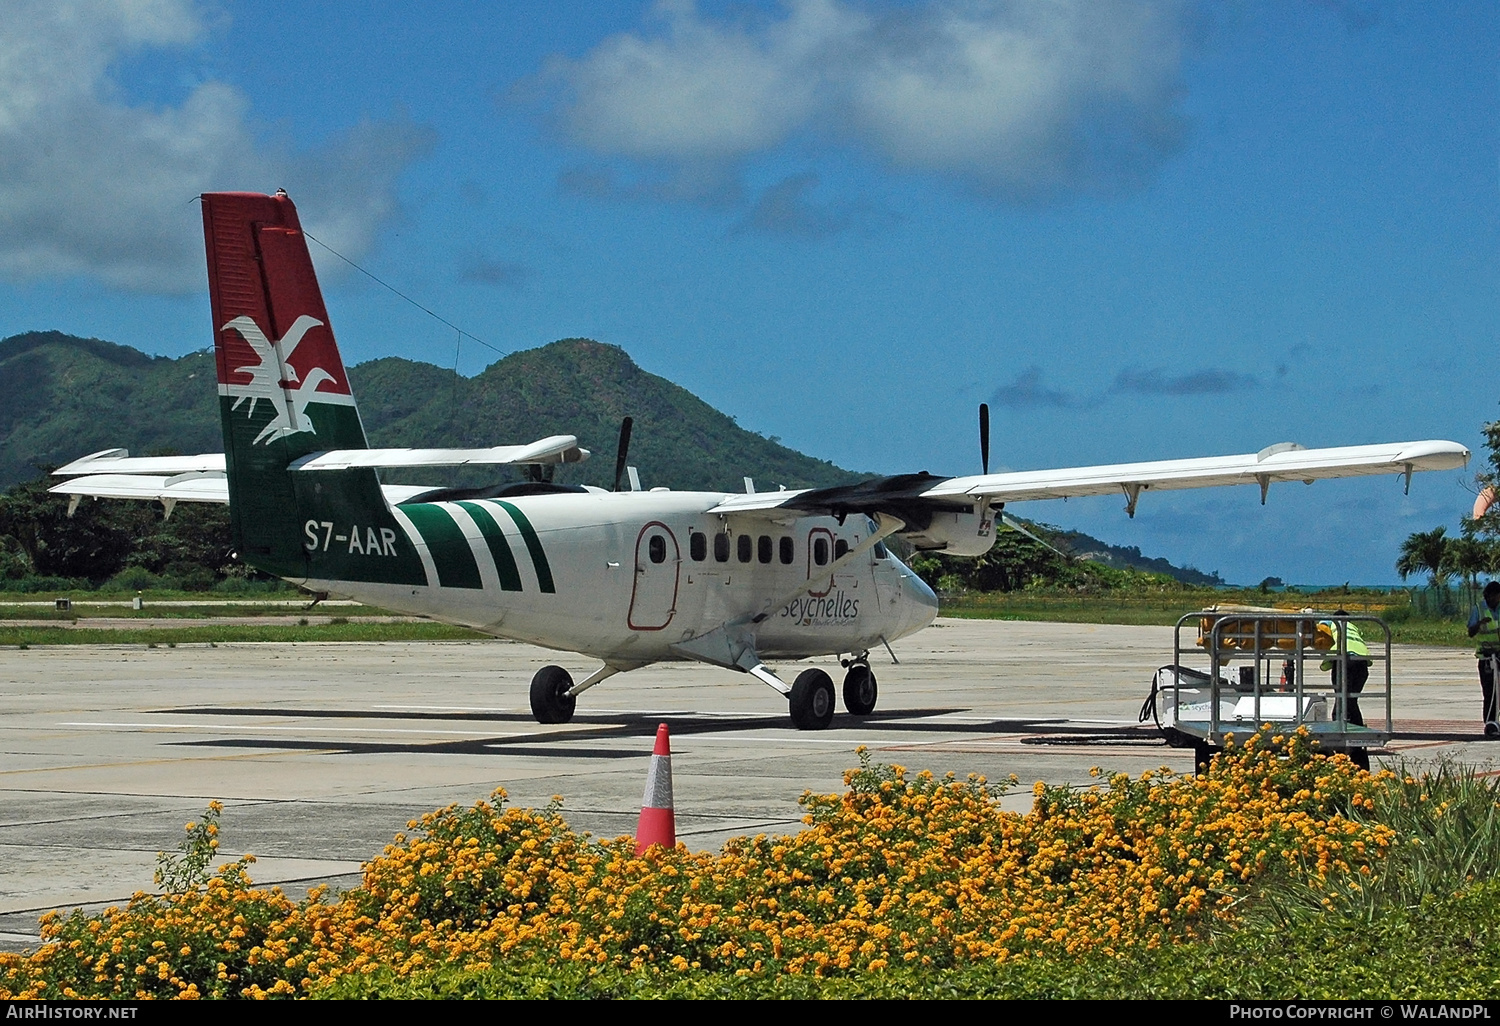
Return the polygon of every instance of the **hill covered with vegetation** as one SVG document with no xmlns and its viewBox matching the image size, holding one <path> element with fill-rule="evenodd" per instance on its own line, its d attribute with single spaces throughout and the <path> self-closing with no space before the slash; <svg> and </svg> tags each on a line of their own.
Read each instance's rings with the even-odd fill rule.
<svg viewBox="0 0 1500 1026">
<path fill-rule="evenodd" d="M 385 358 L 350 367 L 350 380 L 372 446 L 459 447 L 522 443 L 553 434 L 574 434 L 596 458 L 566 472 L 571 482 L 610 484 L 620 424 L 625 415 L 636 419 L 630 457 L 647 486 L 739 490 L 747 474 L 766 486 L 809 487 L 851 482 L 860 476 L 746 430 L 681 387 L 639 368 L 621 348 L 583 339 L 568 339 L 506 356 L 472 378 L 421 361 Z M 137 455 L 166 450 L 182 453 L 222 451 L 212 352 L 200 351 L 178 358 L 152 357 L 126 346 L 54 332 L 32 332 L 0 340 L 0 488 L 33 478 L 41 468 L 61 464 L 93 451 L 120 446 Z M 418 483 L 447 483 L 425 470 Z"/>
<path fill-rule="evenodd" d="M 169 521 L 154 504 L 108 501 L 85 504 L 69 519 L 65 501 L 47 494 L 44 471 L 90 452 L 120 446 L 136 454 L 222 452 L 213 354 L 205 349 L 179 358 L 153 357 L 126 346 L 54 332 L 32 332 L 0 340 L 0 489 L 0 582 L 28 582 L 46 590 L 84 581 L 97 584 L 126 571 L 131 588 L 150 586 L 153 575 L 173 586 L 205 587 L 236 578 L 224 508 L 183 504 Z M 554 434 L 574 434 L 595 458 L 559 470 L 559 480 L 610 486 L 619 429 L 623 417 L 635 418 L 630 457 L 646 487 L 739 491 L 748 475 L 763 489 L 830 486 L 868 477 L 811 457 L 743 428 L 680 386 L 643 370 L 620 348 L 585 339 L 568 339 L 506 356 L 472 378 L 420 361 L 386 357 L 349 368 L 350 380 L 372 446 L 468 447 L 524 442 Z M 917 560 L 917 571 L 944 589 L 1011 590 L 1043 584 L 1108 589 L 1115 578 L 1012 532 L 1003 532 L 996 550 L 982 560 Z M 1051 545 L 1118 570 L 1129 566 L 1202 584 L 1218 580 L 1078 533 L 1042 528 Z M 486 483 L 515 470 L 412 470 L 392 482 L 442 485 Z"/>
</svg>

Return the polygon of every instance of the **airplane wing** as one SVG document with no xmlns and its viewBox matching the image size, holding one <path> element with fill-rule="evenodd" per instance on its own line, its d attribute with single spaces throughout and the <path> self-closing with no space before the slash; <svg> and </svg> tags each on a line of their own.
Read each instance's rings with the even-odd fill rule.
<svg viewBox="0 0 1500 1026">
<path fill-rule="evenodd" d="M 70 496 L 70 513 L 82 498 L 114 498 L 159 501 L 170 510 L 179 501 L 227 504 L 229 500 L 227 479 L 222 471 L 190 471 L 172 475 L 142 473 L 138 474 L 93 474 L 75 477 L 49 489 L 49 493 Z M 388 503 L 397 505 L 423 493 L 433 491 L 433 486 L 382 484 L 381 489 Z"/>
<path fill-rule="evenodd" d="M 211 472 L 190 471 L 174 475 L 152 474 L 97 474 L 75 477 L 48 490 L 53 494 L 68 495 L 74 500 L 70 508 L 76 508 L 77 500 L 86 497 L 154 500 L 174 504 L 178 501 L 228 503 L 227 480 L 222 471 Z"/>
<path fill-rule="evenodd" d="M 959 496 L 986 497 L 1004 502 L 1123 493 L 1128 499 L 1145 490 L 1171 490 L 1259 483 L 1263 490 L 1272 482 L 1303 481 L 1396 473 L 1406 475 L 1419 471 L 1460 469 L 1468 462 L 1470 451 L 1457 443 L 1446 441 L 1417 441 L 1306 450 L 1292 442 L 1274 445 L 1254 454 L 973 476 L 949 479 L 926 492 L 932 497 Z"/>
<path fill-rule="evenodd" d="M 709 512 L 725 514 L 754 513 L 765 516 L 834 515 L 886 513 L 907 522 L 903 534 L 920 548 L 941 549 L 959 555 L 983 554 L 991 542 L 992 515 L 988 505 L 1020 501 L 1118 494 L 1125 496 L 1127 512 L 1133 517 L 1141 492 L 1258 484 L 1263 503 L 1271 483 L 1389 474 L 1409 476 L 1414 472 L 1459 469 L 1467 463 L 1470 452 L 1452 441 L 1430 440 L 1308 450 L 1293 443 L 1281 443 L 1252 454 L 942 478 L 925 473 L 880 478 L 852 485 L 820 489 L 729 496 Z"/>
</svg>

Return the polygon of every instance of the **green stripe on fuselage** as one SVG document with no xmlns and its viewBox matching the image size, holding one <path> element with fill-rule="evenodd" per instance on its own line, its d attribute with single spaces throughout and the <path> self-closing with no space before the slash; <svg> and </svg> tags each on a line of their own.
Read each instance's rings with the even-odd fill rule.
<svg viewBox="0 0 1500 1026">
<path fill-rule="evenodd" d="M 475 589 L 482 589 L 479 569 L 468 540 L 451 515 L 437 504 L 402 504 L 400 509 L 411 521 L 425 541 L 437 570 L 440 585 L 444 587 Z"/>
<path fill-rule="evenodd" d="M 460 501 L 456 504 L 469 514 L 485 539 L 493 559 L 502 590 L 519 592 L 523 590 L 517 565 L 503 533 L 488 511 L 476 503 Z"/>
<path fill-rule="evenodd" d="M 537 534 L 524 513 L 511 503 L 498 500 L 493 500 L 507 512 L 515 523 L 521 534 L 531 557 L 536 571 L 540 591 L 544 593 L 555 593 L 555 588 L 548 561 Z"/>
</svg>

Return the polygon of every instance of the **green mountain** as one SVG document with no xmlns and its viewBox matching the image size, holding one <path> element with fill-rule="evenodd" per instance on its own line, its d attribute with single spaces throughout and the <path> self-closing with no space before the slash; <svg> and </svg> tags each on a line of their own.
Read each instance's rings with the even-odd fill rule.
<svg viewBox="0 0 1500 1026">
<path fill-rule="evenodd" d="M 595 457 L 581 466 L 561 469 L 559 480 L 605 485 L 611 483 L 620 422 L 627 414 L 635 419 L 630 457 L 646 487 L 741 490 L 743 476 L 752 476 L 761 488 L 824 486 L 856 480 L 860 476 L 797 452 L 744 429 L 681 387 L 640 369 L 622 349 L 584 339 L 569 339 L 505 357 L 471 379 L 427 363 L 395 358 L 375 360 L 350 368 L 351 383 L 372 445 L 456 447 L 522 443 L 553 434 L 574 434 Z M 151 357 L 129 347 L 52 332 L 33 332 L 0 340 L 0 488 L 35 477 L 39 467 L 60 464 L 99 449 L 121 446 L 138 455 L 165 450 L 185 453 L 222 451 L 212 352 L 202 351 L 179 358 Z M 408 472 L 411 483 L 476 483 L 441 471 Z"/>
<path fill-rule="evenodd" d="M 0 488 L 37 476 L 39 466 L 58 465 L 100 449 L 124 445 L 137 455 L 168 448 L 183 453 L 223 451 L 217 413 L 213 354 L 201 351 L 178 359 L 152 357 L 130 347 L 53 332 L 32 332 L 0 340 Z"/>
<path fill-rule="evenodd" d="M 463 447 L 521 443 L 554 434 L 574 434 L 595 456 L 583 464 L 559 469 L 559 480 L 608 486 L 611 482 L 620 421 L 627 414 L 635 420 L 629 463 L 638 467 L 644 486 L 739 491 L 748 475 L 762 488 L 827 486 L 866 478 L 747 431 L 684 389 L 638 367 L 622 349 L 585 339 L 568 339 L 505 357 L 470 379 L 431 364 L 398 358 L 375 360 L 350 368 L 350 378 L 372 446 Z M 190 453 L 222 451 L 213 353 L 203 350 L 179 358 L 153 357 L 126 346 L 54 332 L 32 332 L 0 340 L 0 491 L 36 479 L 40 468 L 58 465 L 94 451 L 119 446 L 139 455 L 165 451 Z M 51 556 L 41 560 L 36 545 L 16 544 L 43 573 L 98 577 L 98 567 L 132 560 L 155 571 L 200 562 L 217 571 L 220 560 L 184 551 L 177 527 L 184 518 L 225 519 L 220 511 L 203 510 L 178 516 L 148 558 L 127 555 L 151 530 L 165 531 L 154 516 L 110 524 L 110 531 L 86 530 L 88 517 L 55 525 Z M 1060 548 L 1106 565 L 1154 570 L 1193 584 L 1219 583 L 1217 577 L 1075 533 L 1049 529 Z M 418 469 L 387 478 L 395 482 L 446 485 L 486 484 L 513 469 L 456 471 Z M 0 503 L 0 535 L 29 536 L 21 527 L 6 528 L 5 507 Z M 31 504 L 41 503 L 40 485 L 29 485 Z M 104 560 L 101 545 L 115 554 Z"/>
</svg>

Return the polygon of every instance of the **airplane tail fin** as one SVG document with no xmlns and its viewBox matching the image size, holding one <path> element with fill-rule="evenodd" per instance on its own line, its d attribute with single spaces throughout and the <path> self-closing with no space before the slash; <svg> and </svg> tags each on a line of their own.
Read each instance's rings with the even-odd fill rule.
<svg viewBox="0 0 1500 1026">
<path fill-rule="evenodd" d="M 293 461 L 314 452 L 368 448 L 367 440 L 341 359 L 295 207 L 286 194 L 212 193 L 201 196 L 232 530 L 241 559 L 267 572 L 292 579 L 397 581 L 411 577 L 416 555 L 390 553 L 392 546 L 381 544 L 379 560 L 366 556 L 366 541 L 396 527 L 373 469 L 303 472 L 288 469 Z M 347 545 L 352 532 L 360 538 L 359 546 Z"/>
</svg>

